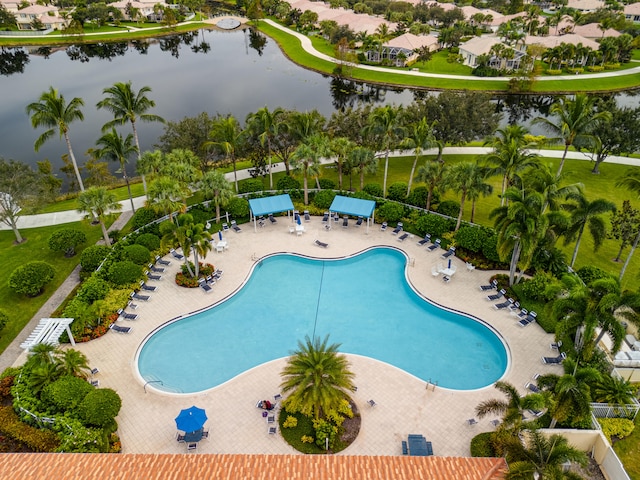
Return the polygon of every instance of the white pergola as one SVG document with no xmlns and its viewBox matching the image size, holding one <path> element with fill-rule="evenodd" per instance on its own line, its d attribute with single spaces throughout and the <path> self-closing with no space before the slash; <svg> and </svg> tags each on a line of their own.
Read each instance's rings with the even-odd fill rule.
<svg viewBox="0 0 640 480">
<path fill-rule="evenodd" d="M 24 349 L 30 349 L 39 344 L 59 345 L 59 336 L 65 331 L 67 332 L 72 346 L 75 346 L 75 342 L 69 326 L 73 322 L 74 318 L 43 318 L 25 341 L 20 346 Z"/>
</svg>

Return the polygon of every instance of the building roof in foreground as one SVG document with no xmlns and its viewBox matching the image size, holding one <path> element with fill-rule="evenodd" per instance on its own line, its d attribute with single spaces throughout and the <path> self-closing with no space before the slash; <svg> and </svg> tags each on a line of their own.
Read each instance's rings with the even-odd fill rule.
<svg viewBox="0 0 640 480">
<path fill-rule="evenodd" d="M 11 478 L 24 480 L 48 478 L 81 479 L 101 480 L 138 479 L 152 480 L 177 479 L 266 479 L 285 478 L 293 480 L 324 479 L 357 479 L 366 478 L 402 480 L 428 479 L 433 480 L 500 480 L 505 478 L 507 466 L 503 458 L 379 456 L 307 455 L 183 454 L 61 454 L 46 453 L 36 454 L 15 453 L 0 455 L 0 470 L 4 478 Z"/>
</svg>

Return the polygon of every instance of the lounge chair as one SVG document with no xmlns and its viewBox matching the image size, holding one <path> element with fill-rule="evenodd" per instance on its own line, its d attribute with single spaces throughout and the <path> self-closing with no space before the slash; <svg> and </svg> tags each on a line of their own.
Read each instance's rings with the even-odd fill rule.
<svg viewBox="0 0 640 480">
<path fill-rule="evenodd" d="M 222 226 L 222 228 L 224 232 L 228 232 L 230 229 L 227 223 L 223 223 Z"/>
<path fill-rule="evenodd" d="M 276 403 L 282 400 L 283 397 L 282 396 L 280 393 L 278 393 L 274 395 L 274 402 Z"/>
<path fill-rule="evenodd" d="M 363 218 L 362 216 L 358 216 L 358 218 L 355 224 L 356 227 L 360 227 L 361 226 L 363 222 Z"/>
<path fill-rule="evenodd" d="M 213 275 L 207 275 L 205 279 L 206 283 L 210 285 L 214 285 L 216 283 L 216 279 L 214 279 Z"/>
<path fill-rule="evenodd" d="M 136 320 L 138 319 L 138 315 L 125 312 L 123 309 L 119 309 L 117 312 L 120 318 L 123 318 L 127 320 Z"/>
<path fill-rule="evenodd" d="M 528 381 L 525 385 L 525 389 L 526 389 L 534 393 L 540 393 L 540 389 L 536 384 L 529 382 Z"/>
<path fill-rule="evenodd" d="M 381 231 L 386 231 L 387 227 L 387 222 L 383 222 L 381 225 Z"/>
<path fill-rule="evenodd" d="M 476 425 L 478 423 L 476 419 L 475 418 L 471 418 L 467 420 L 467 424 L 471 426 Z"/>
<path fill-rule="evenodd" d="M 343 217 L 343 221 L 342 225 L 344 228 L 348 227 L 348 216 L 345 216 Z"/>
<path fill-rule="evenodd" d="M 338 222 L 340 219 L 340 215 L 336 212 L 334 212 L 334 214 L 333 218 L 335 222 Z"/>
<path fill-rule="evenodd" d="M 199 279 L 198 282 L 199 287 L 203 289 L 205 293 L 211 293 L 213 289 L 212 288 L 206 281 L 205 279 Z"/>
<path fill-rule="evenodd" d="M 392 232 L 392 234 L 396 235 L 401 231 L 403 230 L 403 224 L 402 222 L 398 222 L 396 227 Z"/>
<path fill-rule="evenodd" d="M 366 403 L 368 403 L 370 407 L 374 407 L 378 404 L 372 399 L 371 399 Z"/>
<path fill-rule="evenodd" d="M 258 226 L 260 226 L 262 229 L 265 225 L 265 220 L 263 216 L 261 216 L 257 218 Z"/>
<path fill-rule="evenodd" d="M 508 306 L 509 311 L 511 312 L 520 311 L 521 304 L 520 306 L 519 302 L 515 302 Z"/>
<path fill-rule="evenodd" d="M 275 426 L 271 426 L 271 424 L 268 428 L 268 434 L 273 435 L 277 433 L 277 427 Z"/>
<path fill-rule="evenodd" d="M 184 259 L 184 256 L 180 254 L 174 249 L 172 248 L 170 251 L 170 252 L 176 259 L 180 260 Z"/>
<path fill-rule="evenodd" d="M 157 290 L 157 286 L 153 286 L 147 285 L 144 281 L 140 281 L 140 288 L 146 291 L 152 291 L 152 292 Z"/>
<path fill-rule="evenodd" d="M 329 212 L 324 212 L 323 218 L 322 221 L 323 223 L 327 223 L 329 220 Z"/>
<path fill-rule="evenodd" d="M 559 350 L 559 349 L 562 345 L 563 344 L 562 341 L 557 341 L 559 342 L 554 342 L 550 344 L 550 348 L 553 350 Z"/>
<path fill-rule="evenodd" d="M 267 415 L 266 420 L 268 425 L 269 424 L 274 424 L 275 422 L 275 415 L 273 414 L 269 414 L 271 415 Z"/>
<path fill-rule="evenodd" d="M 422 246 L 430 242 L 431 237 L 430 234 L 426 234 L 424 238 L 417 242 L 417 245 Z"/>
<path fill-rule="evenodd" d="M 407 237 L 408 239 L 409 234 L 408 233 L 404 233 L 404 234 L 399 237 L 398 236 L 398 241 L 399 241 L 403 242 Z"/>
<path fill-rule="evenodd" d="M 494 427 L 498 427 L 500 425 L 501 421 L 502 420 L 496 419 L 490 421 L 490 424 L 494 426 Z"/>
<path fill-rule="evenodd" d="M 268 216 L 269 220 L 272 224 L 277 223 L 277 221 L 274 217 L 273 214 L 269 214 Z"/>
<path fill-rule="evenodd" d="M 537 313 L 532 311 L 523 319 L 519 321 L 519 326 L 524 327 L 536 321 Z"/>
<path fill-rule="evenodd" d="M 445 259 L 450 257 L 455 254 L 455 247 L 450 247 L 441 257 Z"/>
<path fill-rule="evenodd" d="M 530 409 L 529 408 L 529 413 L 531 413 L 533 417 L 537 418 L 543 415 L 544 412 L 540 410 Z"/>
<path fill-rule="evenodd" d="M 320 247 L 326 248 L 328 247 L 328 243 L 322 242 L 319 240 L 315 240 L 314 244 Z"/>
<path fill-rule="evenodd" d="M 310 214 L 308 210 L 303 211 L 304 217 L 305 222 L 310 222 Z"/>
<path fill-rule="evenodd" d="M 98 380 L 90 380 L 90 384 L 94 387 L 96 387 L 96 388 L 100 386 L 100 381 Z"/>
<path fill-rule="evenodd" d="M 162 276 L 158 275 L 155 275 L 150 273 L 149 270 L 145 270 L 145 272 L 144 272 L 148 279 L 151 280 L 158 281 L 162 279 Z"/>
<path fill-rule="evenodd" d="M 523 319 L 528 317 L 529 313 L 527 309 L 523 308 L 518 312 L 512 311 L 512 315 L 516 316 L 519 319 Z"/>
<path fill-rule="evenodd" d="M 163 273 L 165 272 L 165 268 L 163 267 L 156 267 L 151 263 L 148 265 L 148 269 L 153 272 L 158 273 Z"/>
<path fill-rule="evenodd" d="M 408 448 L 407 441 L 403 441 L 401 442 L 402 450 L 402 454 L 404 455 L 408 455 Z"/>
<path fill-rule="evenodd" d="M 487 296 L 487 300 L 492 301 L 494 301 L 500 299 L 506 292 L 506 290 L 505 289 L 501 289 L 497 294 L 489 295 Z"/>
<path fill-rule="evenodd" d="M 566 353 L 562 352 L 561 354 L 556 357 L 542 357 L 542 363 L 545 364 L 561 364 L 562 362 L 566 357 Z"/>
<path fill-rule="evenodd" d="M 501 303 L 495 304 L 492 306 L 497 310 L 505 309 L 514 303 L 514 301 L 512 298 L 508 298 L 506 301 Z"/>
<path fill-rule="evenodd" d="M 157 256 L 155 257 L 156 263 L 167 266 L 172 264 L 171 263 L 169 260 L 165 260 L 160 257 L 161 256 Z"/>
<path fill-rule="evenodd" d="M 151 298 L 150 297 L 149 295 L 143 295 L 137 292 L 132 292 L 130 295 L 131 298 L 134 298 L 138 300 L 147 301 Z"/>
<path fill-rule="evenodd" d="M 237 233 L 241 232 L 242 229 L 238 226 L 235 220 L 232 220 L 231 223 L 231 228 Z"/>
<path fill-rule="evenodd" d="M 213 274 L 213 278 L 218 279 L 220 279 L 223 274 L 223 270 L 218 269 L 217 268 Z"/>
<path fill-rule="evenodd" d="M 110 325 L 109 328 L 119 333 L 130 333 L 130 332 L 132 329 L 132 327 L 124 327 L 117 325 L 114 323 Z"/>
<path fill-rule="evenodd" d="M 96 367 L 90 369 L 90 373 L 92 376 L 97 374 L 101 371 Z"/>
<path fill-rule="evenodd" d="M 439 248 L 440 248 L 441 241 L 440 239 L 436 239 L 428 248 L 427 246 L 427 251 L 433 251 Z"/>
<path fill-rule="evenodd" d="M 489 285 L 481 285 L 480 288 L 481 291 L 486 291 L 496 289 L 498 284 L 497 280 L 493 280 Z"/>
</svg>

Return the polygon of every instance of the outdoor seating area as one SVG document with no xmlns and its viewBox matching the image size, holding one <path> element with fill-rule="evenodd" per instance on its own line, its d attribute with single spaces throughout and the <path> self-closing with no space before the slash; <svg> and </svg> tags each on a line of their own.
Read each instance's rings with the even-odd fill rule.
<svg viewBox="0 0 640 480">
<path fill-rule="evenodd" d="M 197 450 L 198 442 L 205 438 L 209 438 L 209 430 L 204 428 L 204 424 L 208 418 L 204 409 L 193 406 L 189 408 L 181 410 L 179 414 L 175 419 L 177 429 L 176 438 L 177 442 L 186 444 L 187 452 Z"/>
<path fill-rule="evenodd" d="M 403 455 L 416 456 L 433 456 L 433 450 L 432 443 L 426 440 L 425 436 L 418 434 L 409 434 L 407 440 L 408 441 L 402 441 L 402 451 Z"/>
<path fill-rule="evenodd" d="M 566 355 L 563 351 L 561 354 L 556 357 L 542 357 L 542 363 L 545 364 L 561 364 L 566 357 Z"/>
</svg>

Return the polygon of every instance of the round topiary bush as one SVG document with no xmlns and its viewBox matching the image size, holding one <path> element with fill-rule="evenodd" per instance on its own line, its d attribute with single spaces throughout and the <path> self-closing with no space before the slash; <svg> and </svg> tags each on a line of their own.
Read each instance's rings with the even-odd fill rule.
<svg viewBox="0 0 640 480">
<path fill-rule="evenodd" d="M 395 222 L 400 221 L 404 215 L 404 207 L 400 204 L 393 202 L 386 202 L 378 209 L 376 214 L 376 218 L 382 220 L 380 221 Z"/>
<path fill-rule="evenodd" d="M 64 376 L 43 388 L 41 395 L 41 399 L 46 403 L 56 408 L 58 412 L 63 413 L 69 410 L 75 410 L 89 393 L 94 389 L 91 384 L 82 378 L 71 376 Z"/>
<path fill-rule="evenodd" d="M 406 199 L 407 193 L 408 184 L 405 182 L 396 182 L 391 184 L 388 188 L 387 198 L 390 200 L 404 203 Z M 425 202 L 426 205 L 426 199 Z"/>
<path fill-rule="evenodd" d="M 383 191 L 382 186 L 376 183 L 368 183 L 370 184 L 365 184 L 362 190 L 368 194 L 374 197 L 378 197 L 382 198 L 384 196 L 384 192 Z"/>
<path fill-rule="evenodd" d="M 160 249 L 160 239 L 157 235 L 150 233 L 146 233 L 139 235 L 135 242 L 136 244 L 141 245 L 145 247 L 150 251 L 154 251 Z"/>
<path fill-rule="evenodd" d="M 31 297 L 35 297 L 41 293 L 45 285 L 49 283 L 54 277 L 56 272 L 53 266 L 45 262 L 39 261 L 33 261 L 17 268 L 11 273 L 8 284 L 11 289 L 17 293 L 24 294 Z"/>
<path fill-rule="evenodd" d="M 111 250 L 110 248 L 104 245 L 93 245 L 86 248 L 82 253 L 80 259 L 80 263 L 83 271 L 88 272 L 92 272 L 96 270 L 103 261 L 108 255 Z"/>
<path fill-rule="evenodd" d="M 585 265 L 587 266 L 580 267 L 576 272 L 585 284 L 588 285 L 592 282 L 599 279 L 612 277 L 609 273 L 602 269 L 598 267 L 590 265 Z"/>
<path fill-rule="evenodd" d="M 78 410 L 80 416 L 86 424 L 93 425 L 101 427 L 105 427 L 113 423 L 120 410 L 122 404 L 121 399 L 114 390 L 106 388 L 95 389 L 87 394 L 79 405 Z"/>
<path fill-rule="evenodd" d="M 245 218 L 249 216 L 249 204 L 247 200 L 243 198 L 233 197 L 227 205 L 226 210 L 232 217 L 237 218 Z"/>
<path fill-rule="evenodd" d="M 76 247 L 86 242 L 86 235 L 81 231 L 74 229 L 61 229 L 56 231 L 49 237 L 48 244 L 49 248 L 54 251 L 64 252 L 65 257 L 73 257 L 76 253 Z"/>
<path fill-rule="evenodd" d="M 410 194 L 406 198 L 405 203 L 416 206 L 421 208 L 425 208 L 426 206 L 428 195 L 428 188 L 424 186 L 420 186 L 413 189 Z M 434 203 L 433 196 L 432 194 L 432 203 Z"/>
<path fill-rule="evenodd" d="M 253 178 L 242 181 L 239 185 L 238 190 L 239 194 L 257 192 L 264 190 L 264 188 L 262 179 L 256 178 Z"/>
<path fill-rule="evenodd" d="M 336 193 L 330 190 L 324 190 L 317 193 L 314 198 L 312 204 L 321 209 L 328 209 L 331 205 L 336 195 Z"/>
<path fill-rule="evenodd" d="M 124 250 L 126 258 L 130 260 L 134 263 L 138 265 L 146 265 L 149 263 L 151 256 L 149 249 L 142 245 L 138 244 L 125 246 Z"/>
<path fill-rule="evenodd" d="M 143 227 L 153 221 L 162 216 L 149 207 L 142 207 L 137 209 L 132 219 L 132 225 L 133 231 Z"/>
<path fill-rule="evenodd" d="M 83 302 L 90 305 L 96 301 L 104 299 L 111 289 L 108 283 L 104 280 L 95 276 L 92 276 L 83 283 L 77 293 L 77 298 Z"/>
<path fill-rule="evenodd" d="M 109 269 L 108 274 L 108 280 L 117 285 L 124 285 L 136 282 L 138 280 L 142 277 L 142 270 L 140 266 L 130 261 L 127 260 L 113 263 Z"/>
<path fill-rule="evenodd" d="M 456 201 L 451 200 L 447 200 L 442 202 L 438 205 L 437 212 L 444 215 L 451 217 L 457 217 L 459 213 L 460 208 L 460 204 Z"/>
<path fill-rule="evenodd" d="M 296 190 L 301 188 L 299 181 L 289 176 L 286 175 L 277 180 L 276 186 L 278 190 Z"/>
<path fill-rule="evenodd" d="M 320 178 L 322 179 L 319 179 L 320 188 L 324 190 L 332 190 L 336 188 L 336 184 L 333 180 L 324 178 Z"/>
</svg>

